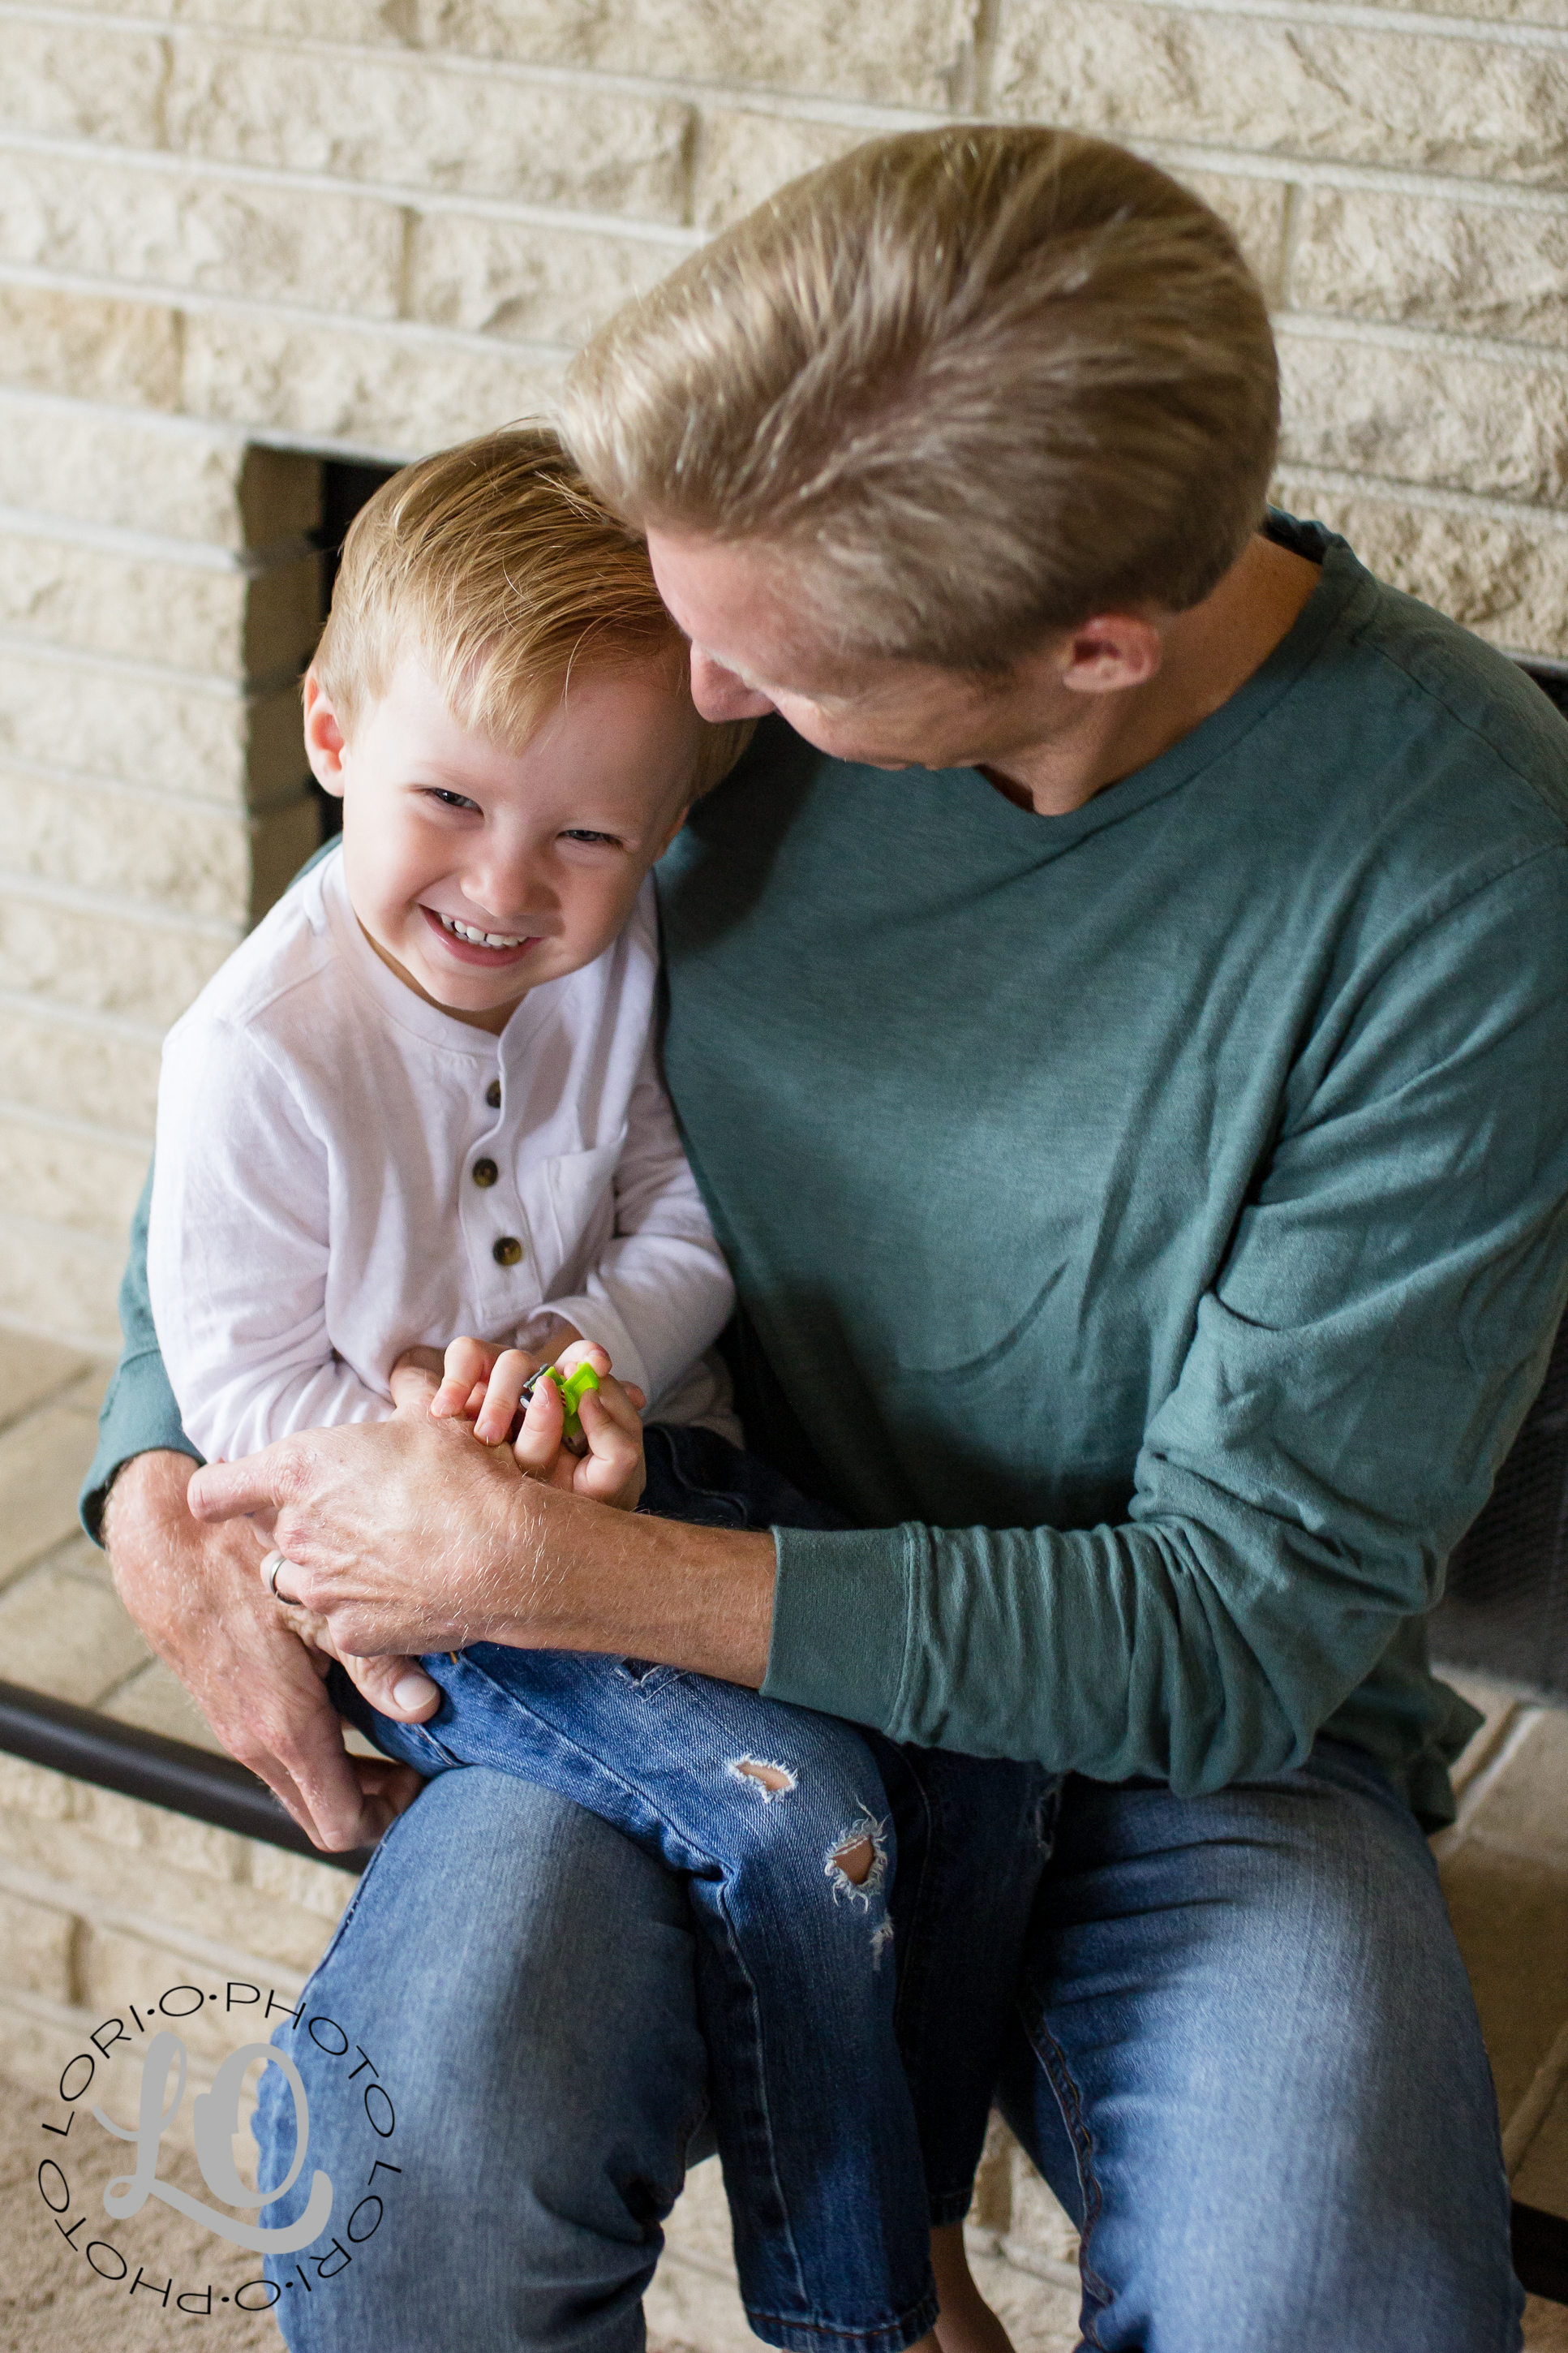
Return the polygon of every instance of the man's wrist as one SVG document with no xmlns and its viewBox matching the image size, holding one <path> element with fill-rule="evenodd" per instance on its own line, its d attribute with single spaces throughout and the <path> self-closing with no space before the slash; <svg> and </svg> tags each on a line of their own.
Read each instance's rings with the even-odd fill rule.
<svg viewBox="0 0 1568 2353">
<path fill-rule="evenodd" d="M 636 1656 L 758 1688 L 766 1672 L 776 1559 L 773 1537 L 765 1533 L 704 1528 L 590 1503 L 528 1480 L 517 1482 L 494 1556 L 505 1561 L 505 1599 L 482 1637 L 509 1647 L 572 1649 Z"/>
</svg>

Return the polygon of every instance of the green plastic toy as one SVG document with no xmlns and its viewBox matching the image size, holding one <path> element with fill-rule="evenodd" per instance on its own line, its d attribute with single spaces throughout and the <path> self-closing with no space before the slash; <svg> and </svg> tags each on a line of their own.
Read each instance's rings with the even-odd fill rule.
<svg viewBox="0 0 1568 2353">
<path fill-rule="evenodd" d="M 568 1377 L 554 1365 L 545 1367 L 524 1386 L 521 1396 L 525 1409 L 541 1380 L 549 1379 L 561 1390 L 563 1408 L 563 1437 L 569 1442 L 583 1442 L 583 1434 L 578 1408 L 579 1399 L 589 1391 L 598 1391 L 599 1378 L 590 1364 L 584 1362 Z"/>
</svg>

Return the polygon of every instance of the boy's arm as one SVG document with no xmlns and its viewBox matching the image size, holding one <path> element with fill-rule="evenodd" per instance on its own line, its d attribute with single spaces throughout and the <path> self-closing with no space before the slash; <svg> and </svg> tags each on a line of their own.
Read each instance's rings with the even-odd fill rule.
<svg viewBox="0 0 1568 2353">
<path fill-rule="evenodd" d="M 214 1021 L 186 1021 L 165 1046 L 147 1243 L 147 1283 L 155 1331 L 189 1443 L 205 1454 L 237 1457 L 301 1429 L 387 1418 L 392 1402 L 335 1356 L 326 1324 L 329 1157 L 287 1079 L 251 1031 Z"/>
<path fill-rule="evenodd" d="M 539 1316 L 553 1314 L 608 1351 L 617 1377 L 641 1387 L 651 1405 L 722 1330 L 733 1304 L 734 1289 L 681 1144 L 669 1102 L 656 1071 L 650 1047 L 631 1099 L 626 1139 L 616 1172 L 616 1231 L 578 1293 L 547 1301 Z"/>
</svg>

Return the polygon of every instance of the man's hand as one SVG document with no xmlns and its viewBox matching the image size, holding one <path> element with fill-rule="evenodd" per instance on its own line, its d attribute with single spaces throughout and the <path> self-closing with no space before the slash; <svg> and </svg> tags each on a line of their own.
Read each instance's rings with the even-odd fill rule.
<svg viewBox="0 0 1568 2353">
<path fill-rule="evenodd" d="M 525 1476 L 510 1446 L 480 1446 L 464 1419 L 432 1419 L 427 1408 L 437 1385 L 430 1370 L 406 1365 L 393 1377 L 398 1411 L 386 1420 L 300 1432 L 240 1462 L 206 1465 L 190 1482 L 190 1510 L 205 1523 L 254 1514 L 287 1561 L 279 1584 L 329 1626 L 337 1657 L 458 1650 L 483 1640 L 511 1646 L 626 1653 L 757 1686 L 765 1675 L 774 1577 L 774 1541 L 767 1534 L 693 1526 L 613 1509 Z"/>
<path fill-rule="evenodd" d="M 205 1528 L 191 1519 L 185 1500 L 194 1463 L 183 1453 L 160 1450 L 136 1457 L 121 1469 L 108 1497 L 103 1531 L 121 1599 L 147 1640 L 189 1689 L 224 1747 L 264 1780 L 314 1842 L 330 1852 L 374 1842 L 418 1792 L 420 1780 L 410 1767 L 347 1755 L 341 1723 L 322 1686 L 329 1651 L 302 1639 L 307 1623 L 269 1599 L 258 1567 L 268 1546 L 247 1519 Z M 374 1705 L 405 1721 L 429 1713 L 440 1694 L 408 1658 L 343 1662 Z M 407 1682 L 411 1672 L 426 1688 L 412 1706 L 397 1702 L 392 1685 Z"/>
</svg>

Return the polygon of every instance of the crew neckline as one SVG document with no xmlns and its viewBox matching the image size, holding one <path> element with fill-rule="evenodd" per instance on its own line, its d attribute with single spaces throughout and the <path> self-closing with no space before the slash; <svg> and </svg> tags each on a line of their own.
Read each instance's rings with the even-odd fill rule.
<svg viewBox="0 0 1568 2353">
<path fill-rule="evenodd" d="M 997 825 L 1035 843 L 1043 855 L 1053 855 L 1139 812 L 1189 783 L 1225 756 L 1276 710 L 1300 681 L 1363 593 L 1376 586 L 1345 541 L 1319 523 L 1303 523 L 1281 511 L 1269 509 L 1263 530 L 1273 542 L 1319 565 L 1321 575 L 1289 628 L 1259 666 L 1221 705 L 1163 753 L 1097 793 L 1078 810 L 1053 816 L 1017 807 L 974 768 L 945 772 L 954 779 L 971 780 Z"/>
</svg>

